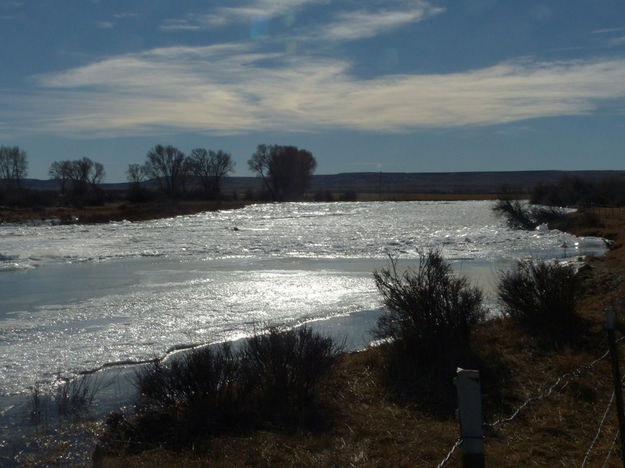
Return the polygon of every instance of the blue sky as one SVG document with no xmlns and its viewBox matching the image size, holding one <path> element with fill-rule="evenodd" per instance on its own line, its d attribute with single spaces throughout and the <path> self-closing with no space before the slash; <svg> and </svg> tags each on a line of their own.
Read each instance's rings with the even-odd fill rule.
<svg viewBox="0 0 625 468">
<path fill-rule="evenodd" d="M 104 164 L 108 182 L 123 181 L 129 163 L 144 162 L 146 152 L 155 144 L 172 144 L 187 152 L 196 147 L 230 151 L 236 163 L 236 175 L 249 175 L 246 162 L 259 143 L 296 145 L 311 150 L 318 162 L 317 174 L 364 171 L 413 172 L 563 169 L 625 169 L 625 2 L 604 0 L 520 1 L 475 0 L 459 1 L 385 0 L 238 0 L 218 2 L 194 0 L 0 0 L 0 145 L 18 145 L 28 153 L 30 177 L 45 178 L 52 161 L 86 156 Z"/>
</svg>

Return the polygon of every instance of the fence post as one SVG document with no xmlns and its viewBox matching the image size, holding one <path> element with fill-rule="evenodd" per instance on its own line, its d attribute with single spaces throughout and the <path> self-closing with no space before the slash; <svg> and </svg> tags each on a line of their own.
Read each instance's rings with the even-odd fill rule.
<svg viewBox="0 0 625 468">
<path fill-rule="evenodd" d="M 482 430 L 481 405 L 481 396 L 479 370 L 467 370 L 458 368 L 456 378 L 462 443 L 461 448 L 463 452 L 463 468 L 484 468 L 484 450 Z"/>
<path fill-rule="evenodd" d="M 622 387 L 618 357 L 618 351 L 616 346 L 614 329 L 615 327 L 615 312 L 613 307 L 609 307 L 605 310 L 606 318 L 606 329 L 608 334 L 609 350 L 611 358 L 617 413 L 620 433 L 621 451 L 622 462 L 625 467 L 625 415 L 623 409 Z"/>
</svg>

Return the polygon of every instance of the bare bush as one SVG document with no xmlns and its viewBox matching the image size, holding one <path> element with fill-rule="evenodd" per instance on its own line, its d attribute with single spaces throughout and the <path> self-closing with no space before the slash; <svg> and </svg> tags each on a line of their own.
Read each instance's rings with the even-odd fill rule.
<svg viewBox="0 0 625 468">
<path fill-rule="evenodd" d="M 389 340 L 391 353 L 388 364 L 389 380 L 403 393 L 414 394 L 419 392 L 418 398 L 427 400 L 441 389 L 435 382 L 441 383 L 448 394 L 451 389 L 451 380 L 456 368 L 468 355 L 470 335 L 475 325 L 484 319 L 486 311 L 482 304 L 483 294 L 478 288 L 470 286 L 466 278 L 455 276 L 449 264 L 445 262 L 440 252 L 434 250 L 420 255 L 417 270 L 409 269 L 402 273 L 398 272 L 396 260 L 391 259 L 391 267 L 374 273 L 374 279 L 388 309 L 388 313 L 379 318 L 374 334 L 379 338 Z"/>
<path fill-rule="evenodd" d="M 534 206 L 522 203 L 518 200 L 503 199 L 498 201 L 492 209 L 498 214 L 504 217 L 508 225 L 513 228 L 531 230 L 544 223 L 561 222 L 565 215 L 564 210 L 558 207 L 542 206 Z"/>
<path fill-rule="evenodd" d="M 319 411 L 317 389 L 320 380 L 329 370 L 341 348 L 329 338 L 325 338 L 305 327 L 293 330 L 270 329 L 267 333 L 254 336 L 243 342 L 241 348 L 235 353 L 228 344 L 217 347 L 207 347 L 189 352 L 167 364 L 155 359 L 136 374 L 136 384 L 141 395 L 134 414 L 115 414 L 108 417 L 106 433 L 102 439 L 98 454 L 104 454 L 109 450 L 116 452 L 135 452 L 158 446 L 165 446 L 176 449 L 193 443 L 206 435 L 266 427 L 290 428 L 319 426 L 323 411 Z"/>
<path fill-rule="evenodd" d="M 272 327 L 266 334 L 257 334 L 246 341 L 242 351 L 242 367 L 245 386 L 254 401 L 254 406 L 262 419 L 277 418 L 282 423 L 294 421 L 301 410 L 306 410 L 315 405 L 315 389 L 322 377 L 328 372 L 337 356 L 342 350 L 342 346 L 337 346 L 331 338 L 323 337 L 306 327 L 283 331 Z"/>
<path fill-rule="evenodd" d="M 522 260 L 517 263 L 514 269 L 501 274 L 498 286 L 499 297 L 503 305 L 504 314 L 532 332 L 537 334 L 551 343 L 556 345 L 571 341 L 575 337 L 579 319 L 575 311 L 579 295 L 579 280 L 572 266 L 558 263 L 548 263 L 541 260 Z"/>
</svg>

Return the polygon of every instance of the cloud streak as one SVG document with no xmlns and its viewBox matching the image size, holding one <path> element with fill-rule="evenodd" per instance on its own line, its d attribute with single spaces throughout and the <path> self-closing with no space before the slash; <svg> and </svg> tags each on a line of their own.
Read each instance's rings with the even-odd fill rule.
<svg viewBox="0 0 625 468">
<path fill-rule="evenodd" d="M 163 131 L 198 131 L 217 134 L 235 134 L 253 131 L 317 131 L 341 129 L 380 132 L 401 132 L 424 128 L 445 128 L 494 125 L 536 118 L 592 114 L 606 101 L 625 98 L 625 60 L 579 61 L 544 63 L 502 63 L 490 67 L 458 73 L 386 75 L 371 79 L 361 79 L 350 74 L 350 63 L 346 61 L 257 52 L 251 45 L 226 44 L 206 47 L 171 47 L 115 57 L 58 73 L 45 74 L 35 78 L 36 91 L 30 96 L 14 98 L 13 110 L 0 110 L 0 121 L 13 122 L 18 111 L 22 127 L 48 133 L 85 137 L 146 134 Z"/>
<path fill-rule="evenodd" d="M 183 18 L 173 18 L 165 20 L 161 26 L 161 30 L 168 31 L 203 30 L 239 23 L 271 19 L 284 14 L 298 10 L 312 4 L 327 3 L 328 0 L 254 0 L 238 7 L 221 7 L 216 9 L 214 13 L 194 15 L 188 15 Z"/>
<path fill-rule="evenodd" d="M 320 28 L 320 35 L 326 39 L 335 40 L 353 40 L 373 37 L 378 35 L 441 13 L 445 10 L 441 8 L 435 8 L 426 3 L 417 3 L 415 7 L 408 9 L 386 10 L 375 11 L 363 10 L 352 12 L 345 12 L 338 14 L 334 21 L 327 25 Z"/>
</svg>

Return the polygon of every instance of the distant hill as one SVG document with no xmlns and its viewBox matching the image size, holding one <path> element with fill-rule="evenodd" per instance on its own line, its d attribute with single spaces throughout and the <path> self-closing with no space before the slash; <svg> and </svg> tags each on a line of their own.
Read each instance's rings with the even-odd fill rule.
<svg viewBox="0 0 625 468">
<path fill-rule="evenodd" d="M 310 191 L 316 191 L 375 193 L 419 193 L 426 194 L 457 193 L 461 194 L 472 193 L 498 193 L 505 189 L 517 193 L 528 193 L 536 184 L 557 182 L 564 177 L 579 177 L 589 181 L 597 181 L 607 179 L 616 179 L 625 181 L 625 171 L 509 171 L 507 172 L 463 172 L 429 173 L 376 173 L 372 172 L 354 173 L 346 173 L 331 175 L 316 175 L 312 177 Z M 262 181 L 254 177 L 228 177 L 223 180 L 223 191 L 228 192 L 236 191 L 241 194 L 249 190 L 256 191 L 262 189 Z M 25 179 L 24 186 L 35 189 L 48 190 L 58 190 L 58 184 L 53 180 Z M 126 190 L 128 183 L 115 183 L 101 185 L 108 190 Z M 147 181 L 147 185 L 155 185 L 156 181 Z"/>
<path fill-rule="evenodd" d="M 611 178 L 625 181 L 625 171 L 511 171 L 509 172 L 464 172 L 442 173 L 351 173 L 332 175 L 319 175 L 313 177 L 311 187 L 313 191 L 320 190 L 341 191 L 352 190 L 357 192 L 404 193 L 500 193 L 504 188 L 512 192 L 523 193 L 531 191 L 534 186 L 540 183 L 556 183 L 564 177 L 576 176 L 589 181 L 597 181 Z"/>
</svg>

